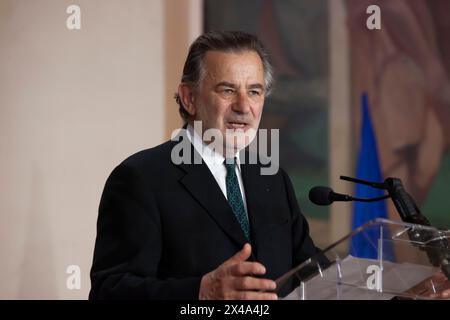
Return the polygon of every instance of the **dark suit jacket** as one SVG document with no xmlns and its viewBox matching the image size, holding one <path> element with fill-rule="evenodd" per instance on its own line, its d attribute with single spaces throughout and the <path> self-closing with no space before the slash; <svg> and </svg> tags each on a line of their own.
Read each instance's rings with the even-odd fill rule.
<svg viewBox="0 0 450 320">
<path fill-rule="evenodd" d="M 245 243 L 245 237 L 227 201 L 205 163 L 175 165 L 171 160 L 171 151 L 177 142 L 169 141 L 157 147 L 142 151 L 130 157 L 115 168 L 106 182 L 99 209 L 97 233 L 91 277 L 92 286 L 89 299 L 132 299 L 198 299 L 200 281 L 202 276 L 216 268 L 242 248 Z M 276 175 L 264 176 L 260 174 L 260 165 L 240 164 L 245 191 L 250 225 L 253 258 L 266 266 L 267 273 L 265 277 L 275 279 L 316 253 L 316 249 L 309 235 L 308 224 L 299 209 L 291 183 L 285 172 L 280 169 Z"/>
</svg>

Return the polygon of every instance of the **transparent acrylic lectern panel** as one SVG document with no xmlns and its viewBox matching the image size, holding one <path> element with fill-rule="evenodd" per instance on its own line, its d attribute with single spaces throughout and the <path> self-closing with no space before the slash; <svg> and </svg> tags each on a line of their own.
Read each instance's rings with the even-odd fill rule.
<svg viewBox="0 0 450 320">
<path fill-rule="evenodd" d="M 434 299 L 442 291 L 450 288 L 448 278 L 450 274 L 450 250 L 449 246 L 450 232 L 427 227 L 382 219 L 378 219 L 369 222 L 354 231 L 350 234 L 279 278 L 277 282 L 280 298 L 295 300 L 326 299 L 371 299 L 375 300 L 399 298 L 414 299 Z"/>
</svg>

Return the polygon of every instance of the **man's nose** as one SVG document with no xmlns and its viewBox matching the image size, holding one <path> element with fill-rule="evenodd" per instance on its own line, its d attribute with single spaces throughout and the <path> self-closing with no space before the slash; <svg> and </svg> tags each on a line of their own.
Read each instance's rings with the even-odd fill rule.
<svg viewBox="0 0 450 320">
<path fill-rule="evenodd" d="M 250 104 L 249 98 L 246 93 L 240 92 L 236 95 L 236 99 L 234 102 L 232 107 L 233 111 L 245 114 L 249 112 L 250 112 L 251 105 Z"/>
</svg>

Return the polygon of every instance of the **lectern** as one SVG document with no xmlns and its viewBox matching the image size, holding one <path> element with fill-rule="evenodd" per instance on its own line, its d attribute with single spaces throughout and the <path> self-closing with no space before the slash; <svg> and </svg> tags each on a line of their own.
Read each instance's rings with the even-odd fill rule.
<svg viewBox="0 0 450 320">
<path fill-rule="evenodd" d="M 294 284 L 295 289 L 281 298 L 289 300 L 309 300 L 314 299 L 351 300 L 428 299 L 443 298 L 439 295 L 443 290 L 450 289 L 450 282 L 448 278 L 450 274 L 450 231 L 441 230 L 431 227 L 401 222 L 396 222 L 384 219 L 377 219 L 367 223 L 335 243 L 288 272 L 276 280 L 278 291 L 283 293 L 283 287 Z"/>
</svg>

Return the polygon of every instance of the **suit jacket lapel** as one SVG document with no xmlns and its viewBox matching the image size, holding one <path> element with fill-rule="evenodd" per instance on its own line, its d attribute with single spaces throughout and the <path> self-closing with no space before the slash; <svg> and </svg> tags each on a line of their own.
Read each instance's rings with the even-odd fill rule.
<svg viewBox="0 0 450 320">
<path fill-rule="evenodd" d="M 208 213 L 216 222 L 225 233 L 241 248 L 247 241 L 243 232 L 231 208 L 212 174 L 206 164 L 202 160 L 202 164 L 195 164 L 192 162 L 189 164 L 183 163 L 178 166 L 185 171 L 185 175 L 180 179 L 180 183 L 184 185 L 186 189 Z M 193 155 L 200 156 L 191 144 L 191 154 Z"/>
</svg>

